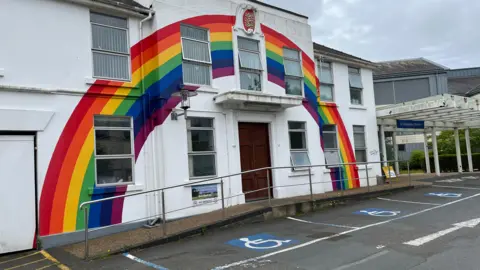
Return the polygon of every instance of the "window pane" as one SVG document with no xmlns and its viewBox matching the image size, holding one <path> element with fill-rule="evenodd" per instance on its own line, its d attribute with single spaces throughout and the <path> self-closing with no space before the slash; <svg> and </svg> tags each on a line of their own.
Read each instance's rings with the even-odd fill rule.
<svg viewBox="0 0 480 270">
<path fill-rule="evenodd" d="M 261 79 L 260 74 L 248 72 L 245 72 L 241 71 L 240 74 L 241 89 L 246 90 L 250 90 L 261 91 Z"/>
<path fill-rule="evenodd" d="M 333 84 L 332 73 L 330 68 L 322 68 L 320 74 L 320 82 L 331 84 Z"/>
<path fill-rule="evenodd" d="M 191 127 L 200 127 L 213 128 L 213 119 L 205 118 L 190 118 L 186 121 L 188 121 L 188 126 Z"/>
<path fill-rule="evenodd" d="M 254 40 L 247 39 L 243 38 L 238 38 L 238 45 L 240 50 L 242 49 L 247 50 L 260 52 L 259 51 L 258 41 Z"/>
<path fill-rule="evenodd" d="M 128 54 L 128 49 L 129 51 L 128 45 L 127 30 L 118 29 L 114 28 L 97 25 L 93 24 L 92 27 L 92 49 L 104 50 Z"/>
<path fill-rule="evenodd" d="M 365 142 L 365 137 L 364 133 L 354 133 L 354 140 L 355 148 L 364 148 L 366 147 Z"/>
<path fill-rule="evenodd" d="M 300 77 L 302 76 L 302 72 L 300 62 L 293 61 L 289 60 L 284 60 L 285 72 L 286 75 L 288 75 Z"/>
<path fill-rule="evenodd" d="M 99 155 L 108 155 L 127 154 L 131 154 L 131 134 L 130 130 L 95 130 L 96 154 Z"/>
<path fill-rule="evenodd" d="M 336 132 L 336 128 L 335 125 L 324 125 L 322 128 L 324 132 Z"/>
<path fill-rule="evenodd" d="M 258 53 L 254 53 L 245 51 L 239 51 L 240 67 L 243 68 L 253 69 L 258 70 L 262 70 L 262 64 L 261 66 L 260 56 Z"/>
<path fill-rule="evenodd" d="M 203 29 L 192 27 L 185 25 L 181 25 L 180 28 L 181 32 L 181 36 L 193 39 L 195 39 L 203 41 L 208 41 L 208 31 L 205 29 Z"/>
<path fill-rule="evenodd" d="M 310 165 L 310 161 L 309 159 L 308 152 L 291 152 L 291 160 L 292 166 L 301 166 Z"/>
<path fill-rule="evenodd" d="M 295 132 L 291 131 L 289 132 L 290 138 L 290 149 L 294 150 L 303 149 L 307 149 L 306 145 L 305 132 Z"/>
<path fill-rule="evenodd" d="M 189 169 L 190 177 L 212 176 L 216 174 L 215 157 L 214 153 L 209 155 L 190 155 L 189 158 Z"/>
<path fill-rule="evenodd" d="M 355 150 L 355 157 L 357 162 L 367 162 L 366 150 Z"/>
<path fill-rule="evenodd" d="M 337 148 L 337 142 L 336 133 L 325 133 L 325 132 L 323 133 L 324 145 L 325 149 Z"/>
<path fill-rule="evenodd" d="M 359 88 L 363 88 L 361 78 L 362 77 L 358 74 L 350 74 L 349 77 L 350 87 Z"/>
<path fill-rule="evenodd" d="M 96 161 L 97 183 L 100 184 L 125 183 L 132 182 L 133 178 L 132 177 L 132 158 L 126 158 L 124 159 L 97 159 Z"/>
<path fill-rule="evenodd" d="M 288 125 L 289 129 L 300 129 L 304 130 L 305 128 L 305 123 L 303 122 L 288 122 Z"/>
<path fill-rule="evenodd" d="M 285 80 L 285 85 L 286 93 L 292 95 L 302 95 L 302 80 L 300 79 L 294 78 L 290 78 L 286 77 Z"/>
<path fill-rule="evenodd" d="M 354 125 L 353 128 L 354 133 L 364 133 L 364 126 Z"/>
<path fill-rule="evenodd" d="M 190 130 L 189 133 L 190 140 L 189 145 L 189 151 L 191 152 L 202 151 L 214 151 L 214 141 L 213 130 Z"/>
<path fill-rule="evenodd" d="M 185 83 L 188 83 L 202 85 L 210 85 L 210 68 L 208 65 L 196 64 L 188 62 L 184 62 L 183 65 L 183 79 Z"/>
<path fill-rule="evenodd" d="M 95 115 L 94 118 L 94 126 L 97 127 L 113 127 L 126 128 L 130 128 L 131 126 L 131 118 L 129 117 L 116 116 L 106 115 Z"/>
<path fill-rule="evenodd" d="M 90 16 L 90 20 L 91 22 L 120 28 L 128 28 L 127 20 L 124 18 L 115 17 L 97 13 L 91 13 Z"/>
<path fill-rule="evenodd" d="M 332 86 L 323 84 L 323 86 L 321 83 L 320 88 L 320 100 L 323 101 L 333 101 L 333 91 Z"/>
<path fill-rule="evenodd" d="M 296 60 L 300 60 L 299 51 L 286 48 L 283 49 L 283 54 L 284 58 L 294 59 Z"/>
<path fill-rule="evenodd" d="M 210 62 L 210 53 L 208 45 L 208 43 L 201 42 L 187 39 L 182 39 L 182 43 L 183 57 L 185 59 L 201 61 L 206 62 Z"/>
<path fill-rule="evenodd" d="M 120 55 L 116 55 L 98 52 L 93 52 L 93 65 L 94 73 L 93 71 L 95 77 L 100 77 L 107 78 L 128 80 L 130 76 L 129 63 L 129 56 Z"/>
<path fill-rule="evenodd" d="M 339 155 L 338 150 L 333 150 L 331 151 L 325 150 L 324 154 L 325 156 L 326 163 L 329 164 L 333 165 L 336 164 L 341 164 Z"/>
<path fill-rule="evenodd" d="M 360 74 L 360 70 L 357 68 L 349 67 L 348 70 L 350 74 Z"/>
<path fill-rule="evenodd" d="M 327 70 L 331 69 L 331 63 L 327 62 L 320 62 L 320 68 L 327 69 Z"/>
<path fill-rule="evenodd" d="M 357 105 L 361 105 L 362 103 L 362 90 L 360 89 L 355 89 L 351 88 L 350 91 L 351 100 L 351 104 Z"/>
</svg>

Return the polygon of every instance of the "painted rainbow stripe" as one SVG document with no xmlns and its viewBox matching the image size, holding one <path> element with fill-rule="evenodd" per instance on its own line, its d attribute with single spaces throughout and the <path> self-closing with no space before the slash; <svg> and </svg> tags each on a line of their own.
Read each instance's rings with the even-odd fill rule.
<svg viewBox="0 0 480 270">
<path fill-rule="evenodd" d="M 321 144 L 323 150 L 323 136 L 321 127 L 326 124 L 333 124 L 337 125 L 338 131 L 339 145 L 342 163 L 356 163 L 351 144 L 342 119 L 335 104 L 331 103 L 327 104 L 320 101 L 320 84 L 315 72 L 315 64 L 309 56 L 302 51 L 302 58 L 304 77 L 304 91 L 305 95 L 304 106 L 316 121 L 319 126 L 322 139 Z M 285 84 L 284 80 L 285 76 L 283 61 L 283 47 L 302 50 L 286 37 L 280 33 L 262 24 L 262 31 L 264 32 L 267 52 L 267 62 L 268 80 L 284 88 Z M 334 190 L 359 187 L 358 172 L 355 166 L 343 166 L 341 167 L 332 169 L 331 178 Z M 333 180 L 342 180 L 343 183 L 335 181 Z"/>
<path fill-rule="evenodd" d="M 162 28 L 135 45 L 131 48 L 132 82 L 123 83 L 99 80 L 84 94 L 69 118 L 60 136 L 52 156 L 46 175 L 40 200 L 40 222 L 39 231 L 41 236 L 73 231 L 83 229 L 83 214 L 78 212 L 79 204 L 89 200 L 125 194 L 126 186 L 106 188 L 95 187 L 94 162 L 93 154 L 94 146 L 93 115 L 98 114 L 131 116 L 134 120 L 134 141 L 135 157 L 137 158 L 148 136 L 155 126 L 161 125 L 172 110 L 179 103 L 179 99 L 170 95 L 177 90 L 182 81 L 182 58 L 180 40 L 180 24 L 183 23 L 208 28 L 210 32 L 213 78 L 233 75 L 232 27 L 235 19 L 233 16 L 207 15 L 187 19 Z M 91 205 L 88 227 L 98 227 L 122 222 L 123 199 Z"/>
</svg>

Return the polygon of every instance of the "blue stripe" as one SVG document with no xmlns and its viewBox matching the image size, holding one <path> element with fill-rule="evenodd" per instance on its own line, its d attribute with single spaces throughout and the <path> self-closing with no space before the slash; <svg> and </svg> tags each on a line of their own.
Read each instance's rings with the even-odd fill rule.
<svg viewBox="0 0 480 270">
<path fill-rule="evenodd" d="M 283 80 L 284 80 L 285 75 L 284 66 L 276 61 L 270 58 L 267 58 L 267 67 L 268 73 L 269 73 L 278 77 Z"/>
<path fill-rule="evenodd" d="M 220 60 L 213 61 L 212 64 L 212 68 L 214 69 L 228 67 L 233 67 L 233 59 L 218 59 Z"/>
<path fill-rule="evenodd" d="M 107 226 L 111 224 L 113 200 L 109 200 L 99 203 L 101 205 L 100 227 L 101 226 Z M 103 198 L 106 198 L 111 197 L 115 195 L 116 187 L 109 187 L 104 189 L 104 193 Z"/>
<path fill-rule="evenodd" d="M 167 268 L 157 265 L 147 261 L 141 259 L 128 253 L 123 253 L 123 256 L 127 257 L 127 258 L 142 264 L 149 267 L 160 270 L 168 270 Z"/>
<path fill-rule="evenodd" d="M 90 207 L 88 225 L 89 228 L 94 228 L 99 227 L 101 223 L 100 220 L 101 215 L 102 211 L 102 203 L 95 203 L 90 205 Z M 103 198 L 103 193 L 96 193 L 99 192 L 94 189 L 91 199 L 91 200 L 95 200 Z"/>
<path fill-rule="evenodd" d="M 212 51 L 211 56 L 212 54 L 212 62 L 220 60 L 228 59 L 233 61 L 233 51 L 231 50 L 215 50 L 217 51 Z"/>
</svg>

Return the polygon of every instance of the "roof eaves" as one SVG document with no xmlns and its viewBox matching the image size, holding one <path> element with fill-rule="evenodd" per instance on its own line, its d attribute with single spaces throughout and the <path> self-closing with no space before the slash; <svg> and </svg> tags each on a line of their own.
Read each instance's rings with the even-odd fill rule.
<svg viewBox="0 0 480 270">
<path fill-rule="evenodd" d="M 438 74 L 447 73 L 447 70 L 441 69 L 435 69 L 431 70 L 418 71 L 408 72 L 393 73 L 385 74 L 374 74 L 373 77 L 375 79 L 386 79 L 391 78 L 410 77 L 424 75 Z"/>
<path fill-rule="evenodd" d="M 308 16 L 304 15 L 288 10 L 272 5 L 266 3 L 261 1 L 255 0 L 247 0 L 254 3 L 280 11 L 293 15 L 298 16 L 303 18 L 308 19 Z"/>
</svg>

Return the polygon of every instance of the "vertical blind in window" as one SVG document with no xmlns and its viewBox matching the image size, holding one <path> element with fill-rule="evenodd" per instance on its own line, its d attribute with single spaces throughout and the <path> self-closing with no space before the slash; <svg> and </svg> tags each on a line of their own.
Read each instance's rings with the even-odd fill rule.
<svg viewBox="0 0 480 270">
<path fill-rule="evenodd" d="M 260 58 L 259 42 L 255 40 L 244 38 L 239 37 L 238 39 L 240 75 L 240 83 L 241 89 L 246 90 L 250 90 L 261 91 L 261 76 L 262 66 Z"/>
<path fill-rule="evenodd" d="M 182 41 L 183 71 L 183 79 L 185 83 L 188 83 L 202 85 L 210 85 L 210 79 L 211 77 L 210 72 L 211 58 L 209 36 L 207 29 L 198 28 L 186 25 L 182 25 L 180 26 Z"/>
<path fill-rule="evenodd" d="M 283 48 L 283 53 L 285 73 L 285 88 L 287 94 L 296 95 L 302 95 L 302 83 L 303 75 L 301 61 L 299 51 L 286 48 Z"/>
<path fill-rule="evenodd" d="M 320 62 L 318 69 L 320 73 L 320 97 L 321 101 L 332 101 L 334 100 L 333 93 L 333 83 L 331 63 L 325 62 Z"/>
</svg>

